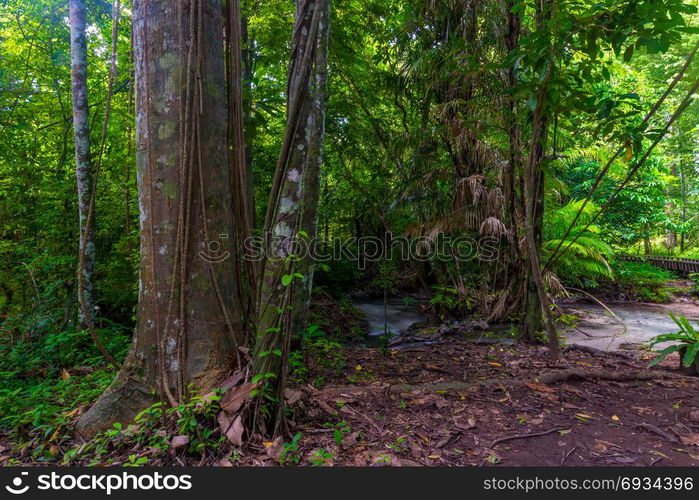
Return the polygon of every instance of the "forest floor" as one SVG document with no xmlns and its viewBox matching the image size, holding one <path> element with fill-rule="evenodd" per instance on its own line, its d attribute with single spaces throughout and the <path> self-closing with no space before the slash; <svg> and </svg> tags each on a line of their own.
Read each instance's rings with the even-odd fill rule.
<svg viewBox="0 0 699 500">
<path fill-rule="evenodd" d="M 304 457 L 311 457 L 319 448 L 333 454 L 328 463 L 340 465 L 495 465 L 526 466 L 635 465 L 699 465 L 699 378 L 682 376 L 675 370 L 680 358 L 670 357 L 656 369 L 645 369 L 652 354 L 641 351 L 617 354 L 588 353 L 570 349 L 562 362 L 551 363 L 545 347 L 528 345 L 509 346 L 487 345 L 454 341 L 444 344 L 392 351 L 385 357 L 378 349 L 348 349 L 348 377 L 355 384 L 323 388 L 320 392 L 305 386 L 296 425 L 303 436 L 298 443 Z M 339 447 L 335 441 L 332 423 L 341 418 L 346 424 Z M 270 459 L 252 451 L 242 462 L 261 465 Z"/>
<path fill-rule="evenodd" d="M 655 369 L 646 369 L 651 353 L 643 351 L 604 354 L 570 349 L 559 363 L 550 362 L 545 346 L 521 344 L 514 346 L 495 344 L 484 345 L 451 339 L 439 344 L 389 351 L 359 347 L 345 349 L 346 367 L 342 375 L 321 389 L 299 384 L 288 389 L 291 431 L 301 435 L 285 463 L 357 466 L 479 466 L 483 465 L 534 466 L 628 465 L 699 466 L 699 378 L 683 376 L 677 369 L 679 358 L 671 356 Z M 147 465 L 278 465 L 282 444 L 255 439 L 238 454 L 222 448 L 198 457 L 168 454 L 150 457 Z M 35 464 L 28 453 L 15 451 L 8 437 L 0 438 L 0 465 L 11 463 Z M 115 451 L 104 465 L 124 463 L 128 454 L 144 450 Z M 61 444 L 67 449 L 78 441 Z"/>
<path fill-rule="evenodd" d="M 148 466 L 173 465 L 268 466 L 287 465 L 392 466 L 610 466 L 699 466 L 699 377 L 685 376 L 679 369 L 679 357 L 674 353 L 653 369 L 647 367 L 654 354 L 645 349 L 605 352 L 584 347 L 567 349 L 559 362 L 551 362 L 545 345 L 482 343 L 446 336 L 437 343 L 390 350 L 357 345 L 343 347 L 344 366 L 338 373 L 336 365 L 322 367 L 313 362 L 308 379 L 317 383 L 292 384 L 287 391 L 290 433 L 283 441 L 268 442 L 255 435 L 243 449 L 234 449 L 229 442 L 200 454 L 132 448 L 115 448 L 98 457 L 87 455 L 72 464 L 117 465 L 129 462 L 129 456 L 146 457 Z M 47 446 L 45 438 L 27 436 L 22 443 L 0 431 L 0 465 L 61 463 L 64 453 L 83 444 L 65 427 L 62 438 L 53 442 L 55 457 L 48 460 L 32 458 L 37 446 Z M 693 300 L 674 300 L 673 310 L 691 316 L 698 306 Z M 356 319 L 340 316 L 334 325 L 354 324 Z M 64 414 L 78 416 L 83 408 L 66 407 Z M 295 442 L 291 436 L 301 434 Z"/>
</svg>

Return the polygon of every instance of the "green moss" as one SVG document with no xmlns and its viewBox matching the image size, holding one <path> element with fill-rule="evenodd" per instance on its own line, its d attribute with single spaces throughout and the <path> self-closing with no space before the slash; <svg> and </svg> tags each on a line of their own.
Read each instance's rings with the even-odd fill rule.
<svg viewBox="0 0 699 500">
<path fill-rule="evenodd" d="M 177 197 L 178 191 L 178 187 L 176 183 L 172 182 L 165 182 L 163 185 L 162 190 L 163 194 L 167 197 L 171 199 L 175 199 Z"/>
<path fill-rule="evenodd" d="M 176 127 L 175 121 L 171 120 L 170 121 L 166 121 L 159 126 L 158 131 L 158 138 L 161 140 L 165 140 L 169 138 L 174 134 Z"/>
<path fill-rule="evenodd" d="M 179 60 L 178 55 L 174 52 L 166 52 L 158 61 L 159 66 L 165 70 L 178 64 Z"/>
</svg>

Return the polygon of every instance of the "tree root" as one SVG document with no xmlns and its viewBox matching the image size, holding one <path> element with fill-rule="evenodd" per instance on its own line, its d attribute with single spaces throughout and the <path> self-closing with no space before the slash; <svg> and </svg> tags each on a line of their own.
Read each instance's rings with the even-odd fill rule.
<svg viewBox="0 0 699 500">
<path fill-rule="evenodd" d="M 381 389 L 388 394 L 396 394 L 423 391 L 471 391 L 486 388 L 501 386 L 521 386 L 526 383 L 553 384 L 571 379 L 594 380 L 605 380 L 621 382 L 642 381 L 661 379 L 684 380 L 692 378 L 684 375 L 658 371 L 635 370 L 627 372 L 612 372 L 596 369 L 572 368 L 543 374 L 531 380 L 505 379 L 493 379 L 474 382 L 455 381 L 421 385 L 405 384 L 384 385 Z M 329 399 L 343 395 L 359 396 L 372 392 L 370 387 L 346 386 L 328 388 L 316 394 L 318 398 Z"/>
<path fill-rule="evenodd" d="M 657 427 L 653 425 L 647 423 L 643 423 L 636 426 L 636 427 L 647 431 L 655 434 L 663 438 L 671 443 L 677 443 L 678 441 L 677 439 L 668 433 Z"/>
<path fill-rule="evenodd" d="M 488 448 L 492 449 L 499 444 L 509 441 L 528 438 L 542 436 L 554 433 L 554 432 L 563 430 L 567 429 L 564 427 L 555 427 L 546 431 L 526 434 L 522 434 L 510 436 L 505 437 L 497 439 L 490 444 Z"/>
<path fill-rule="evenodd" d="M 615 356 L 627 359 L 635 360 L 635 357 L 632 355 L 627 353 L 615 351 L 606 351 L 589 346 L 578 344 L 569 344 L 563 349 L 563 353 L 574 350 L 587 353 L 597 357 L 610 356 L 608 355 Z"/>
</svg>

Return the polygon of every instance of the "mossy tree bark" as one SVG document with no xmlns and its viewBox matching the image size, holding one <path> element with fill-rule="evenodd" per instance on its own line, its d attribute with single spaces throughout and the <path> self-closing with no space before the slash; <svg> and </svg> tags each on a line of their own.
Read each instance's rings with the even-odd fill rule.
<svg viewBox="0 0 699 500">
<path fill-rule="evenodd" d="M 79 322 L 84 329 L 89 319 L 85 317 L 85 313 L 94 316 L 94 279 L 95 257 L 94 224 L 88 224 L 88 217 L 93 185 L 93 170 L 90 157 L 90 138 L 87 75 L 86 9 L 84 0 L 70 0 L 69 10 L 70 14 L 71 76 L 74 143 L 79 214 L 79 252 L 81 256 L 78 283 L 79 300 L 83 306 L 79 308 Z"/>
<path fill-rule="evenodd" d="M 237 347 L 241 341 L 240 312 L 237 297 L 235 259 L 229 258 L 234 236 L 229 164 L 226 137 L 227 120 L 222 33 L 222 12 L 220 0 L 138 0 L 134 3 L 133 22 L 136 88 L 136 145 L 138 192 L 140 217 L 140 268 L 138 321 L 130 353 L 114 382 L 78 422 L 77 431 L 84 435 L 91 435 L 117 421 L 128 421 L 139 411 L 158 400 L 175 405 L 193 384 L 198 391 L 210 390 L 239 362 Z"/>
<path fill-rule="evenodd" d="M 318 230 L 318 214 L 324 145 L 326 111 L 327 107 L 328 53 L 330 14 L 330 0 L 318 0 L 323 4 L 319 24 L 319 30 L 315 60 L 313 88 L 312 126 L 308 153 L 304 170 L 303 188 L 302 192 L 300 230 L 304 232 L 309 243 L 314 245 Z M 309 247 L 297 264 L 297 272 L 303 276 L 301 285 L 296 288 L 292 302 L 292 335 L 299 336 L 306 330 L 315 268 L 314 254 Z"/>
<path fill-rule="evenodd" d="M 297 282 L 285 282 L 296 270 L 294 248 L 300 225 L 301 202 L 304 173 L 310 157 L 311 138 L 315 131 L 311 83 L 318 41 L 321 12 L 325 4 L 322 0 L 297 0 L 287 91 L 287 123 L 280 156 L 276 170 L 265 221 L 266 255 L 261 267 L 260 289 L 257 302 L 259 307 L 256 345 L 253 361 L 253 373 L 263 381 L 265 395 L 273 401 L 269 420 L 275 429 L 266 429 L 278 434 L 282 420 L 283 399 L 292 327 L 292 299 Z M 263 419 L 257 419 L 258 426 L 264 423 Z M 257 398 L 258 405 L 264 402 L 262 398 Z M 261 412 L 256 411 L 255 417 L 263 416 Z"/>
</svg>

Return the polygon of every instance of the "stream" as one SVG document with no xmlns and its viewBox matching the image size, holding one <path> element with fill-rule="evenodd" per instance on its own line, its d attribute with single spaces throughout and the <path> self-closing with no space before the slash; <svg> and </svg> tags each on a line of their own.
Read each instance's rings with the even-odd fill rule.
<svg viewBox="0 0 699 500">
<path fill-rule="evenodd" d="M 616 318 L 599 305 L 584 300 L 560 305 L 568 313 L 580 317 L 576 327 L 566 329 L 564 335 L 566 342 L 585 345 L 606 351 L 627 348 L 637 348 L 658 334 L 676 332 L 678 328 L 668 314 L 685 315 L 693 324 L 699 319 L 699 305 L 688 303 L 654 304 L 630 303 L 606 304 L 614 312 Z M 420 313 L 418 303 L 407 303 L 395 297 L 387 300 L 385 310 L 383 301 L 371 301 L 359 302 L 355 304 L 365 315 L 368 323 L 369 333 L 368 343 L 383 335 L 385 324 L 395 338 L 405 334 L 410 326 L 426 319 Z M 490 331 L 503 333 L 510 325 L 491 325 Z M 482 332 L 475 332 L 470 338 L 483 338 Z M 399 340 L 394 338 L 393 343 Z"/>
<path fill-rule="evenodd" d="M 568 330 L 565 335 L 568 342 L 584 345 L 607 351 L 623 348 L 634 348 L 660 334 L 677 332 L 679 329 L 670 316 L 670 313 L 686 316 L 694 326 L 699 318 L 699 306 L 691 303 L 652 304 L 636 303 L 606 304 L 614 312 L 616 318 L 599 305 L 582 302 L 578 302 L 563 307 L 569 313 L 575 314 L 581 318 L 576 329 Z M 667 344 L 659 344 L 658 347 L 663 347 Z"/>
<path fill-rule="evenodd" d="M 406 303 L 403 299 L 393 298 L 389 298 L 385 307 L 383 301 L 374 301 L 357 303 L 354 305 L 364 312 L 368 325 L 368 333 L 369 337 L 376 337 L 384 335 L 385 331 L 385 327 L 391 332 L 393 336 L 399 336 L 405 333 L 410 326 L 426 319 L 420 314 L 418 303 Z"/>
</svg>

